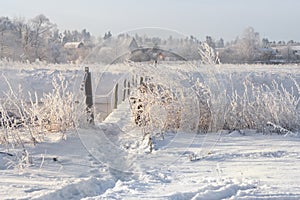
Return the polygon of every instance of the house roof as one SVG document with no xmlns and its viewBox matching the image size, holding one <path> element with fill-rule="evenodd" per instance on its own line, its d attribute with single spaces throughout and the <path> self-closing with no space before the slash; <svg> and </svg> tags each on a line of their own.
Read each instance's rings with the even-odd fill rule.
<svg viewBox="0 0 300 200">
<path fill-rule="evenodd" d="M 300 51 L 300 45 L 296 45 L 298 46 L 291 46 L 291 49 L 295 51 Z"/>
<path fill-rule="evenodd" d="M 125 48 L 129 48 L 131 50 L 138 48 L 138 46 L 134 38 L 125 36 L 121 36 L 117 38 L 109 38 L 103 42 L 104 46 L 112 47 Z"/>
<path fill-rule="evenodd" d="M 69 42 L 65 43 L 64 47 L 70 49 L 74 49 L 82 47 L 84 44 L 83 42 Z"/>
</svg>

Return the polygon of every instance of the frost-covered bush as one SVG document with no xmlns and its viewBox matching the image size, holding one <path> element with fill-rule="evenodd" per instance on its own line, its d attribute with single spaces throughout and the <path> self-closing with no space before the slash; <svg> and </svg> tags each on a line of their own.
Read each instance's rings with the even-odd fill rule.
<svg viewBox="0 0 300 200">
<path fill-rule="evenodd" d="M 291 77 L 287 75 L 282 75 L 277 77 L 266 72 L 262 73 L 249 73 L 235 72 L 234 76 L 223 72 L 218 72 L 219 80 L 210 81 L 208 84 L 212 91 L 211 102 L 212 122 L 211 131 L 216 131 L 222 129 L 234 130 L 239 129 L 255 129 L 263 132 L 267 132 L 269 124 L 274 124 L 284 128 L 290 131 L 295 131 L 300 130 L 300 126 L 299 124 L 300 118 L 299 100 L 300 102 L 299 83 Z"/>
<path fill-rule="evenodd" d="M 5 98 L 1 100 L 0 108 L 1 118 L 0 116 L 1 121 L 0 126 L 0 142 L 6 144 L 9 148 L 13 148 L 19 145 L 24 146 L 24 142 L 25 143 L 31 142 L 35 144 L 37 138 L 32 129 L 28 129 L 26 133 L 23 129 L 28 127 L 29 119 L 28 114 L 26 111 L 28 105 L 25 101 L 22 95 L 23 92 L 21 87 L 19 87 L 17 93 L 13 90 L 10 84 L 4 76 L 3 77 L 7 84 L 9 89 L 5 94 Z"/>
<path fill-rule="evenodd" d="M 274 124 L 283 128 L 289 131 L 295 131 L 300 130 L 300 110 L 299 106 L 300 96 L 300 92 L 299 82 L 286 74 L 261 72 L 250 69 L 244 68 L 231 73 L 229 69 L 234 66 L 228 66 L 218 65 L 218 68 L 212 65 L 206 66 L 198 66 L 193 63 L 170 64 L 154 66 L 143 64 L 138 64 L 134 72 L 144 76 L 150 74 L 153 76 L 150 80 L 139 87 L 132 97 L 133 102 L 132 106 L 133 114 L 140 122 L 136 123 L 145 128 L 146 132 L 152 133 L 156 133 L 168 131 L 193 132 L 200 132 L 204 133 L 224 129 L 230 130 L 243 129 L 255 129 L 259 131 L 266 132 L 270 124 Z M 171 98 L 167 103 L 163 100 L 167 93 Z M 218 70 L 210 70 L 211 67 Z"/>
<path fill-rule="evenodd" d="M 216 64 L 220 64 L 220 60 L 219 57 L 218 52 L 216 52 L 213 48 L 209 46 L 207 42 L 202 42 L 204 43 L 201 43 L 198 49 L 199 54 L 201 58 L 201 63 L 203 64 L 212 65 Z"/>
<path fill-rule="evenodd" d="M 227 109 L 224 115 L 224 126 L 229 129 L 243 129 L 247 128 L 256 129 L 263 131 L 269 123 L 273 123 L 291 131 L 295 131 L 300 129 L 300 111 L 299 106 L 300 98 L 291 93 L 285 88 L 281 85 L 280 87 L 274 80 L 271 86 L 264 85 L 256 86 L 251 82 L 245 80 L 243 86 L 244 84 L 244 91 L 242 95 L 237 94 L 237 90 L 230 96 L 228 96 L 229 105 L 227 105 Z"/>
<path fill-rule="evenodd" d="M 133 114 L 135 124 L 142 128 L 144 136 L 154 133 L 161 134 L 166 131 L 170 130 L 174 131 L 179 128 L 180 124 L 180 119 L 181 109 L 175 96 L 169 89 L 167 89 L 160 85 L 156 85 L 151 83 L 142 83 L 134 92 L 130 98 L 131 110 Z"/>
<path fill-rule="evenodd" d="M 64 139 L 66 131 L 75 128 L 78 124 L 80 119 L 86 117 L 85 106 L 75 102 L 75 94 L 68 90 L 68 83 L 61 74 L 54 78 L 52 82 L 53 90 L 48 93 L 44 93 L 42 97 L 38 98 L 37 94 L 29 94 L 30 102 L 26 101 L 22 94 L 24 93 L 20 86 L 17 92 L 13 90 L 9 82 L 5 79 L 9 89 L 4 99 L 0 103 L 0 142 L 9 152 L 13 151 L 15 158 L 12 159 L 11 166 L 19 166 L 23 167 L 30 164 L 29 154 L 26 147 L 28 145 L 35 145 L 39 142 L 42 142 L 44 137 L 48 132 L 53 131 L 61 132 Z"/>
<path fill-rule="evenodd" d="M 68 84 L 63 76 L 59 75 L 56 79 L 55 77 L 52 82 L 53 88 L 52 92 L 48 93 L 44 93 L 43 97 L 41 99 L 41 104 L 37 110 L 32 110 L 32 116 L 37 115 L 37 120 L 39 125 L 49 131 L 66 131 L 66 130 L 74 127 L 76 118 L 76 105 L 74 101 L 74 94 L 68 90 Z"/>
<path fill-rule="evenodd" d="M 211 116 L 209 100 L 210 93 L 205 86 L 200 82 L 198 80 L 192 83 L 191 87 L 174 89 L 160 83 L 156 84 L 152 78 L 150 81 L 142 83 L 131 95 L 130 99 L 131 109 L 134 119 L 135 124 L 142 128 L 142 130 L 144 137 L 147 135 L 152 136 L 157 134 L 162 135 L 165 131 L 178 132 L 200 132 L 204 133 L 208 131 L 211 123 Z"/>
</svg>

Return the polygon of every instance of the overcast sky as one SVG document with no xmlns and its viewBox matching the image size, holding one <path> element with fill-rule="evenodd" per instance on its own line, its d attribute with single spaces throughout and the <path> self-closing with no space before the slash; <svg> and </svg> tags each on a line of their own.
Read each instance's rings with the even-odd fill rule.
<svg viewBox="0 0 300 200">
<path fill-rule="evenodd" d="M 56 23 L 61 31 L 66 29 L 71 30 L 81 30 L 85 28 L 96 36 L 102 35 L 109 30 L 114 34 L 128 30 L 141 27 L 159 27 L 176 30 L 189 35 L 193 35 L 203 41 L 208 34 L 216 39 L 223 38 L 227 41 L 235 38 L 242 33 L 245 28 L 252 26 L 256 31 L 260 33 L 261 38 L 267 37 L 270 40 L 292 40 L 300 41 L 300 0 L 1 0 L 0 5 L 0 16 L 31 18 L 39 14 L 43 14 L 49 18 L 51 22 Z"/>
</svg>

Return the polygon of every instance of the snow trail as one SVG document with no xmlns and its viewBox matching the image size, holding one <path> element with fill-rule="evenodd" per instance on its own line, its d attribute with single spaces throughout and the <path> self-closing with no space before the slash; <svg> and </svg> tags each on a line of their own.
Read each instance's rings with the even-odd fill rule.
<svg viewBox="0 0 300 200">
<path fill-rule="evenodd" d="M 121 104 L 117 110 L 109 115 L 107 119 L 103 122 L 98 124 L 91 129 L 81 129 L 78 131 L 83 144 L 93 157 L 108 167 L 111 174 L 117 179 L 125 180 L 129 178 L 133 175 L 134 168 L 134 164 L 135 160 L 127 158 L 129 155 L 126 146 L 122 140 L 122 136 L 127 133 L 122 130 L 127 130 L 132 128 L 130 125 L 130 113 L 128 110 L 128 104 L 123 105 Z"/>
</svg>

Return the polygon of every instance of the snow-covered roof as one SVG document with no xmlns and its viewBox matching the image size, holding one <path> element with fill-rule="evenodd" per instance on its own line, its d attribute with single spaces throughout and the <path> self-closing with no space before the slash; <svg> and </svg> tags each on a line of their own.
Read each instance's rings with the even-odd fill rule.
<svg viewBox="0 0 300 200">
<path fill-rule="evenodd" d="M 300 45 L 298 46 L 291 46 L 291 49 L 295 51 L 300 51 Z"/>
<path fill-rule="evenodd" d="M 82 42 L 68 42 L 66 43 L 65 43 L 64 47 L 68 49 L 73 49 L 80 48 L 84 46 L 84 43 Z"/>
</svg>

